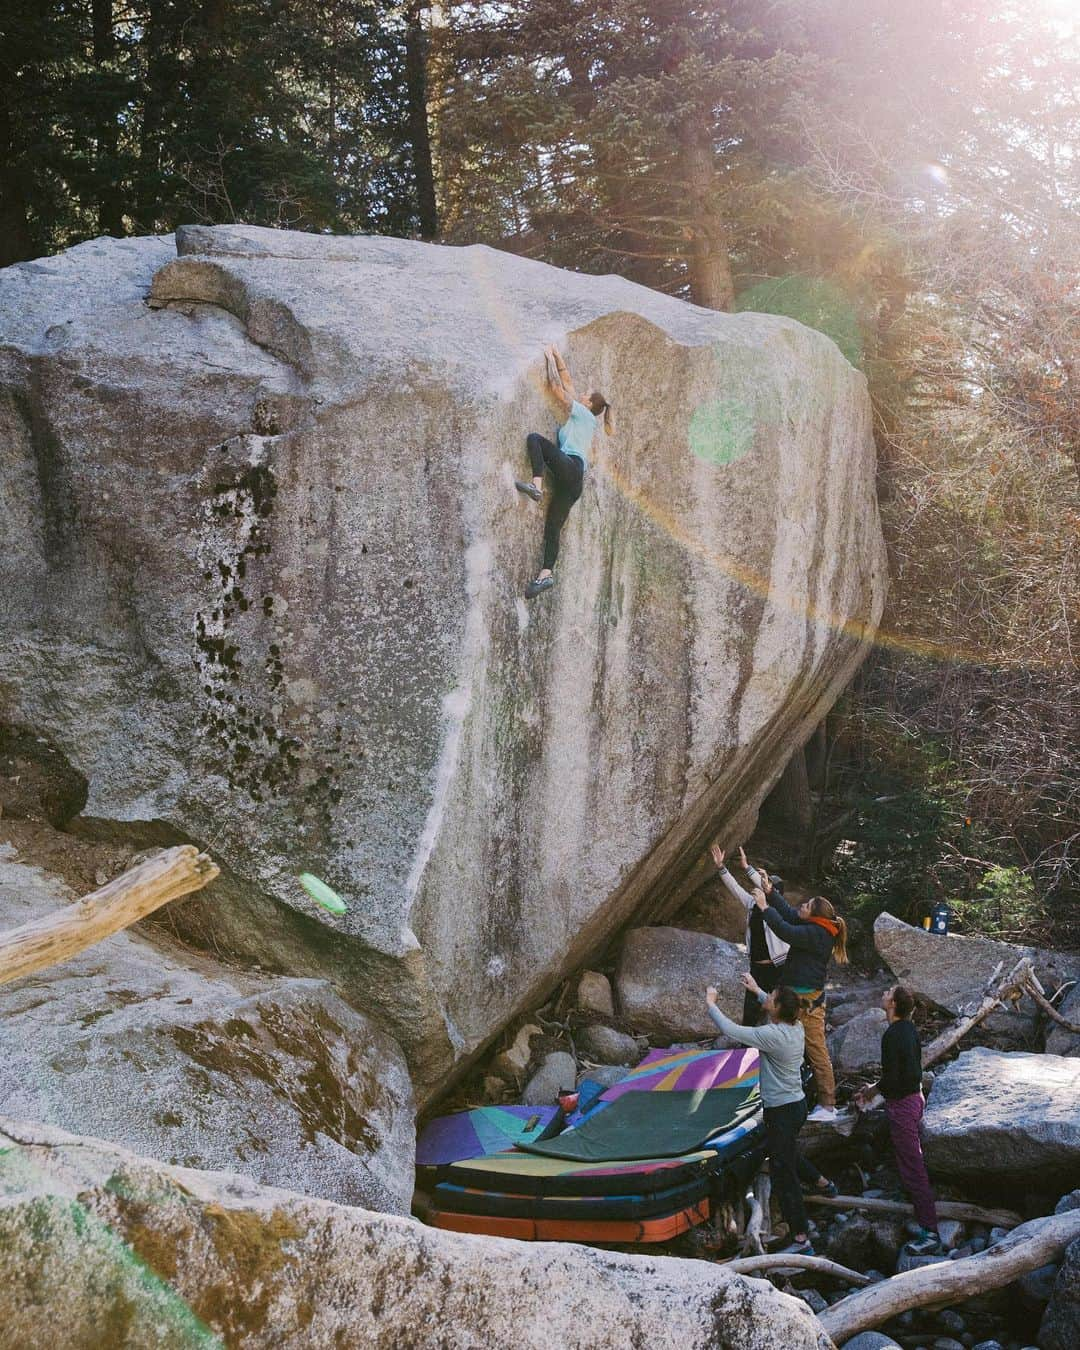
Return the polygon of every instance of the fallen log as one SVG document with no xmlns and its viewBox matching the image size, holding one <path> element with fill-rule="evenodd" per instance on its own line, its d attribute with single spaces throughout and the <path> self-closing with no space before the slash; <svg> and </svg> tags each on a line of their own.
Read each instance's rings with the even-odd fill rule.
<svg viewBox="0 0 1080 1350">
<path fill-rule="evenodd" d="M 774 1253 L 734 1259 L 719 1263 L 725 1270 L 741 1274 L 751 1274 L 761 1271 L 786 1271 L 809 1270 L 819 1274 L 831 1276 L 857 1286 L 868 1286 L 871 1282 L 869 1277 L 830 1260 L 826 1258 L 795 1253 Z"/>
<path fill-rule="evenodd" d="M 744 1254 L 748 1251 L 759 1256 L 764 1254 L 764 1243 L 770 1234 L 771 1177 L 767 1170 L 761 1170 L 755 1179 L 751 1190 L 747 1192 L 746 1199 L 750 1206 L 750 1214 L 747 1222 L 742 1249 Z"/>
<path fill-rule="evenodd" d="M 1080 1237 L 1080 1209 L 1025 1223 L 985 1251 L 956 1261 L 945 1261 L 905 1272 L 848 1296 L 819 1315 L 819 1322 L 837 1345 L 906 1311 L 934 1305 L 950 1305 L 1009 1284 L 1028 1272 L 1057 1260 L 1071 1242 Z"/>
<path fill-rule="evenodd" d="M 1025 991 L 1042 1010 L 1053 1021 L 1073 1034 L 1080 1035 L 1080 1025 L 1074 1024 L 1057 1011 L 1050 1002 L 1036 986 L 1036 983 L 1029 982 L 1025 987 Z"/>
<path fill-rule="evenodd" d="M 1006 1209 L 990 1209 L 964 1202 L 941 1200 L 935 1200 L 935 1206 L 939 1217 L 983 1224 L 1010 1229 L 1020 1226 L 1024 1222 L 1021 1216 Z M 912 1217 L 915 1212 L 912 1204 L 875 1197 L 841 1196 L 826 1196 L 810 1193 L 803 1196 L 805 1203 L 822 1205 L 839 1210 L 856 1209 L 873 1212 L 900 1214 Z"/>
<path fill-rule="evenodd" d="M 80 951 L 121 930 L 173 900 L 203 888 L 220 874 L 217 865 L 192 845 L 183 845 L 161 851 L 69 906 L 0 935 L 0 983 L 8 982 L 70 959 Z"/>
</svg>

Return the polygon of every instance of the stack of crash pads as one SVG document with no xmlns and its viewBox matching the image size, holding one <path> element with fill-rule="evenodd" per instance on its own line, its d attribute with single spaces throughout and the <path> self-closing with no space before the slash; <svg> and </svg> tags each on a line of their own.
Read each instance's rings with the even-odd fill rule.
<svg viewBox="0 0 1080 1350">
<path fill-rule="evenodd" d="M 625 1077 L 604 1092 L 587 1112 L 571 1117 L 568 1128 L 549 1137 L 520 1140 L 515 1148 L 457 1160 L 437 1167 L 432 1222 L 443 1228 L 528 1239 L 627 1242 L 664 1242 L 708 1218 L 710 1193 L 727 1174 L 743 1180 L 757 1168 L 763 1155 L 757 1051 L 740 1049 L 725 1051 L 655 1051 Z"/>
</svg>

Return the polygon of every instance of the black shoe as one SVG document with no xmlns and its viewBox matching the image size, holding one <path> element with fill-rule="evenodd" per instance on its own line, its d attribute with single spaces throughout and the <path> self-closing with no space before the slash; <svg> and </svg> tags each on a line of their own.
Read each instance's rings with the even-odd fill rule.
<svg viewBox="0 0 1080 1350">
<path fill-rule="evenodd" d="M 823 1187 L 818 1185 L 802 1185 L 802 1190 L 809 1195 L 819 1195 L 825 1197 L 836 1197 L 839 1193 L 838 1188 L 835 1183 L 829 1181 L 827 1185 Z"/>
<path fill-rule="evenodd" d="M 520 492 L 538 502 L 542 500 L 542 490 L 536 487 L 533 483 L 515 480 L 515 488 Z"/>
<path fill-rule="evenodd" d="M 532 599 L 554 586 L 555 582 L 553 575 L 530 581 L 523 592 L 526 599 Z"/>
</svg>

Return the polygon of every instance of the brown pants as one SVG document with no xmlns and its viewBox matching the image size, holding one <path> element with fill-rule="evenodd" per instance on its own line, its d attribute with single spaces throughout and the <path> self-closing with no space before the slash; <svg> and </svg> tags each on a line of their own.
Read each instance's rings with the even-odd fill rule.
<svg viewBox="0 0 1080 1350">
<path fill-rule="evenodd" d="M 825 1003 L 811 1009 L 804 1001 L 799 1014 L 799 1020 L 805 1031 L 805 1055 L 811 1066 L 817 1091 L 818 1105 L 835 1106 L 836 1096 L 835 1078 L 826 1043 L 825 1021 Z"/>
</svg>

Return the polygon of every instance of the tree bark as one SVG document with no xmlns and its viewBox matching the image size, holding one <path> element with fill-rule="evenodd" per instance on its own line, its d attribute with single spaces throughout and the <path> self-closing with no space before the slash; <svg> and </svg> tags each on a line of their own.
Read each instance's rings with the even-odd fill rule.
<svg viewBox="0 0 1080 1350">
<path fill-rule="evenodd" d="M 713 149 L 706 132 L 698 125 L 687 125 L 680 136 L 680 176 L 686 192 L 690 246 L 687 260 L 690 298 L 693 303 L 716 310 L 730 311 L 734 303 L 734 286 L 724 227 L 714 196 L 715 163 Z"/>
<path fill-rule="evenodd" d="M 33 258 L 36 252 L 28 212 L 27 174 L 16 153 L 10 112 L 8 102 L 9 92 L 0 95 L 0 268 Z"/>
<path fill-rule="evenodd" d="M 156 233 L 161 212 L 162 162 L 162 136 L 168 90 L 164 67 L 165 38 L 164 23 L 164 0 L 149 0 L 143 36 L 146 70 L 139 137 L 139 153 L 134 213 L 136 233 Z"/>
<path fill-rule="evenodd" d="M 117 177 L 119 130 L 114 100 L 102 86 L 97 93 L 96 166 L 98 205 L 98 229 L 102 235 L 120 236 L 124 234 L 121 190 Z M 93 60 L 104 85 L 109 76 L 116 77 L 111 67 L 116 51 L 112 0 L 93 0 L 92 11 Z"/>
<path fill-rule="evenodd" d="M 769 804 L 783 825 L 805 836 L 809 832 L 813 819 L 813 803 L 810 792 L 805 752 L 800 747 L 790 758 L 779 781 L 770 795 Z"/>
<path fill-rule="evenodd" d="M 423 13 L 429 7 L 423 0 L 410 4 L 407 16 L 405 46 L 405 67 L 408 122 L 416 188 L 420 235 L 425 240 L 435 239 L 438 232 L 438 216 L 427 102 L 427 39 L 423 23 Z"/>
<path fill-rule="evenodd" d="M 832 1306 L 819 1316 L 822 1327 L 838 1345 L 906 1311 L 934 1305 L 950 1305 L 987 1291 L 1005 1286 L 1031 1271 L 1056 1260 L 1070 1243 L 1080 1237 L 1080 1210 L 1072 1211 L 1026 1223 L 983 1252 L 955 1261 L 946 1261 L 909 1271 L 860 1291 Z"/>
<path fill-rule="evenodd" d="M 69 959 L 82 950 L 132 924 L 172 900 L 202 888 L 218 876 L 219 870 L 209 857 L 189 844 L 161 851 L 79 901 L 55 913 L 0 935 L 0 985 Z"/>
</svg>

